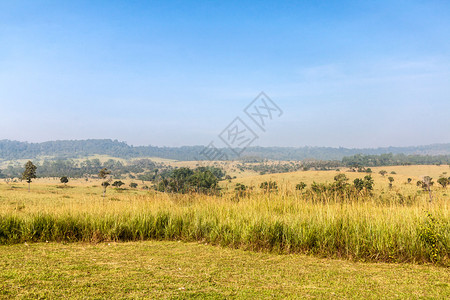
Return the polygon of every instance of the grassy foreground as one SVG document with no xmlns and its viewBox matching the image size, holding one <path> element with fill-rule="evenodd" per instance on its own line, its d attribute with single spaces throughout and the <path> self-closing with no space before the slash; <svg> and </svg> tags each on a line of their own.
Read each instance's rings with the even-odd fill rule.
<svg viewBox="0 0 450 300">
<path fill-rule="evenodd" d="M 194 194 L 178 195 L 164 194 L 139 190 L 109 190 L 106 198 L 101 198 L 101 187 L 90 184 L 64 188 L 60 185 L 34 184 L 31 193 L 27 192 L 25 184 L 0 184 L 0 244 L 10 244 L 28 242 L 63 241 L 78 242 L 164 240 L 179 240 L 187 242 L 200 241 L 233 248 L 282 253 L 306 253 L 335 258 L 343 258 L 362 261 L 407 262 L 419 263 L 430 262 L 447 265 L 450 251 L 450 211 L 447 190 L 436 188 L 432 205 L 428 200 L 428 194 L 418 191 L 415 186 L 403 184 L 390 189 L 382 185 L 383 178 L 379 177 L 378 191 L 372 196 L 341 202 L 331 195 L 314 201 L 306 194 L 302 194 L 289 187 L 292 183 L 281 184 L 279 192 L 266 194 L 256 189 L 248 195 L 237 200 L 232 190 L 218 197 Z"/>
<path fill-rule="evenodd" d="M 319 298 L 357 298 L 364 299 L 401 298 L 406 299 L 423 298 L 446 299 L 450 298 L 450 274 L 448 268 L 425 265 L 365 263 L 317 258 L 303 255 L 280 255 L 214 247 L 203 244 L 193 243 L 148 241 L 144 242 L 86 244 L 41 243 L 0 246 L 0 298 L 108 298 L 112 299 L 133 298 L 189 298 L 212 299 L 239 298 L 278 299 Z"/>
</svg>

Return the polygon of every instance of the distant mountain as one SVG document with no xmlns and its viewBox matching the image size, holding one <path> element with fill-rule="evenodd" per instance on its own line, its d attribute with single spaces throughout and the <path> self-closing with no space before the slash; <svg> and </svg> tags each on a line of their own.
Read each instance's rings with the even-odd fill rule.
<svg viewBox="0 0 450 300">
<path fill-rule="evenodd" d="M 207 159 L 200 154 L 204 147 L 200 146 L 167 147 L 145 146 L 131 146 L 123 142 L 107 139 L 91 139 L 87 140 L 71 140 L 51 141 L 39 143 L 33 143 L 5 140 L 0 140 L 0 160 L 32 159 L 43 156 L 61 159 L 85 157 L 91 155 L 107 155 L 125 159 L 141 157 L 156 157 L 179 160 L 201 160 Z M 243 152 L 242 156 L 258 159 L 295 160 L 315 159 L 320 160 L 340 160 L 344 157 L 360 154 L 367 155 L 376 155 L 389 153 L 411 155 L 411 154 L 424 155 L 450 155 L 450 144 L 432 144 L 434 145 L 403 147 L 395 147 L 358 149 L 346 148 L 316 147 L 250 147 Z M 220 149 L 231 159 L 237 158 L 230 149 Z"/>
</svg>

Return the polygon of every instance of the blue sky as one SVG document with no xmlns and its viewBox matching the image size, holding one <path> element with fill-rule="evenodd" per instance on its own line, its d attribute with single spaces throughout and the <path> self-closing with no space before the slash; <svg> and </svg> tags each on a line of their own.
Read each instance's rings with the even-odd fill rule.
<svg viewBox="0 0 450 300">
<path fill-rule="evenodd" d="M 245 116 L 242 111 L 261 91 L 266 92 L 284 111 L 283 116 L 270 123 L 265 133 L 257 132 L 260 137 L 255 144 L 266 146 L 326 146 L 361 147 L 400 146 L 450 142 L 450 2 L 442 1 L 148 1 L 0 1 L 0 138 L 34 142 L 61 139 L 113 138 L 136 145 L 180 146 L 209 144 L 236 116 Z"/>
</svg>

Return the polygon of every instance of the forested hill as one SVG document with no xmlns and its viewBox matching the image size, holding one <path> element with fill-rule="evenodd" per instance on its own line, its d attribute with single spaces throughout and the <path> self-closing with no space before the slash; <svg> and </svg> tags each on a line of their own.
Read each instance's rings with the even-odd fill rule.
<svg viewBox="0 0 450 300">
<path fill-rule="evenodd" d="M 4 140 L 0 140 L 0 160 L 30 159 L 38 157 L 47 156 L 58 158 L 72 158 L 85 157 L 91 155 L 107 155 L 120 158 L 153 157 L 158 157 L 179 160 L 193 160 L 197 157 L 204 147 L 199 146 L 177 147 L 131 146 L 123 142 L 107 139 L 90 139 L 88 140 L 71 140 L 51 141 L 39 143 L 33 143 Z"/>
<path fill-rule="evenodd" d="M 75 140 L 53 141 L 38 143 L 33 143 L 4 140 L 0 140 L 0 160 L 32 159 L 38 157 L 71 158 L 84 157 L 98 154 L 103 155 L 107 155 L 120 158 L 155 157 L 179 160 L 193 160 L 206 159 L 200 153 L 204 146 L 167 147 L 145 146 L 131 146 L 123 142 L 107 139 L 92 139 L 88 140 Z M 298 148 L 290 147 L 251 147 L 245 150 L 242 156 L 251 158 L 285 160 L 302 160 L 307 159 L 330 160 L 340 160 L 344 157 L 357 154 L 374 155 L 389 153 L 397 154 L 444 155 L 450 155 L 450 144 L 436 144 L 432 145 L 411 147 L 396 147 L 365 149 L 336 148 L 326 147 L 302 147 Z M 222 150 L 232 159 L 236 158 L 228 148 Z"/>
</svg>

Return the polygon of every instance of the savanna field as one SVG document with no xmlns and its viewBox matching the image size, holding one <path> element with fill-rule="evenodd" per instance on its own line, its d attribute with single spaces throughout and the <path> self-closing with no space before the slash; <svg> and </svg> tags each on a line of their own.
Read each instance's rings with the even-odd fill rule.
<svg viewBox="0 0 450 300">
<path fill-rule="evenodd" d="M 72 180 L 65 186 L 55 179 L 36 179 L 28 192 L 26 182 L 0 183 L 0 295 L 7 297 L 50 297 L 59 295 L 124 298 L 158 297 L 241 298 L 254 297 L 273 298 L 321 297 L 325 296 L 378 298 L 385 295 L 396 298 L 415 298 L 419 297 L 446 298 L 450 297 L 449 276 L 450 230 L 449 187 L 445 188 L 433 183 L 431 195 L 415 184 L 424 174 L 436 179 L 450 171 L 448 166 L 401 166 L 373 168 L 374 190 L 369 192 L 364 190 L 357 193 L 311 192 L 312 183 L 331 183 L 337 174 L 345 174 L 350 183 L 366 174 L 346 171 L 310 171 L 265 175 L 244 174 L 233 180 L 222 181 L 220 195 L 162 193 L 138 188 L 117 189 L 109 187 L 104 198 L 100 180 Z M 261 189 L 261 182 L 277 182 L 277 189 Z M 121 283 L 115 291 L 104 286 L 113 281 Z M 295 185 L 303 181 L 307 187 L 298 191 Z M 246 190 L 235 190 L 236 183 L 245 184 Z M 378 173 L 381 169 L 388 171 L 384 177 Z M 394 178 L 390 188 L 388 177 Z"/>
</svg>

